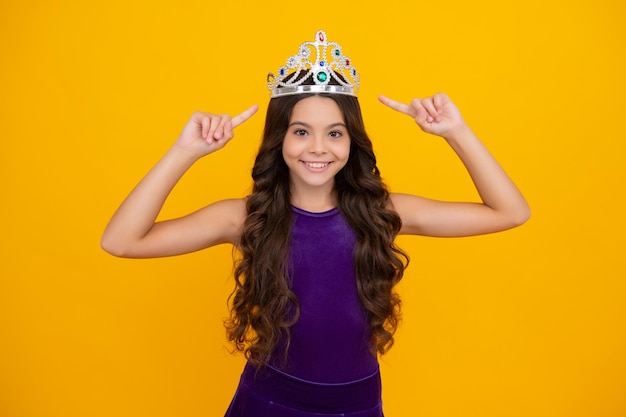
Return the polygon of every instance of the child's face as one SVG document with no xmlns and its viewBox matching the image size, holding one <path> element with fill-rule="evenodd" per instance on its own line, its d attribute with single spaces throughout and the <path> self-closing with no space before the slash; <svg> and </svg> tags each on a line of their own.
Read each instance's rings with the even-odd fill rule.
<svg viewBox="0 0 626 417">
<path fill-rule="evenodd" d="M 339 107 L 333 99 L 320 96 L 313 96 L 299 101 L 293 109 L 282 149 L 283 157 L 290 171 L 290 179 L 292 186 L 303 189 L 311 187 L 327 187 L 331 191 L 334 184 L 334 177 L 347 163 L 350 151 L 350 140 L 343 115 Z"/>
</svg>

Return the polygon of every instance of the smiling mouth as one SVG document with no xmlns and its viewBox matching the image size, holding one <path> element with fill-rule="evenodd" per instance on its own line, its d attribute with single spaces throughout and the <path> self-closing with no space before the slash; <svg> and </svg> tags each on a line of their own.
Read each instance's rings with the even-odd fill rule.
<svg viewBox="0 0 626 417">
<path fill-rule="evenodd" d="M 303 161 L 304 164 L 310 168 L 319 169 L 327 167 L 330 163 L 331 162 L 309 162 Z"/>
</svg>

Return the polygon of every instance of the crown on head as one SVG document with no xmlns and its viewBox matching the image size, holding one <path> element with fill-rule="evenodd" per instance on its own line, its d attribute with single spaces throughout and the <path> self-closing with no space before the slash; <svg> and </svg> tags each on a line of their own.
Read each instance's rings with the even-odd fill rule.
<svg viewBox="0 0 626 417">
<path fill-rule="evenodd" d="M 304 42 L 300 46 L 297 54 L 288 58 L 286 64 L 279 68 L 277 76 L 270 72 L 267 77 L 268 87 L 272 98 L 281 96 L 308 93 L 326 93 L 343 94 L 355 96 L 359 87 L 359 75 L 353 66 L 350 59 L 343 54 L 341 46 L 335 42 L 327 42 L 325 31 L 319 30 L 313 42 Z M 331 79 L 335 80 L 338 85 L 330 85 Z M 315 84 L 310 83 L 311 78 Z M 302 85 L 308 81 L 307 85 Z"/>
</svg>

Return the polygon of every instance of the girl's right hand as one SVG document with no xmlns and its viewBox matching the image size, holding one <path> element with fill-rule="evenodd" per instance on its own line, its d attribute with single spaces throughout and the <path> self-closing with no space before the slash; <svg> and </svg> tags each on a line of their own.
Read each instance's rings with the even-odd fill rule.
<svg viewBox="0 0 626 417">
<path fill-rule="evenodd" d="M 174 146 L 177 148 L 193 154 L 198 158 L 202 157 L 222 148 L 234 137 L 233 129 L 248 120 L 258 110 L 258 106 L 255 104 L 240 114 L 232 118 L 228 115 L 219 115 L 202 112 L 195 112 L 183 129 L 179 137 Z"/>
</svg>

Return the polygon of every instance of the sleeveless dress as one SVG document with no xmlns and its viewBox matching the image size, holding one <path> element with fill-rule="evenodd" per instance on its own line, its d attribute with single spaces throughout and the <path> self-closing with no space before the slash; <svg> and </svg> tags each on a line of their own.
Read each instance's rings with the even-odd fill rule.
<svg viewBox="0 0 626 417">
<path fill-rule="evenodd" d="M 246 364 L 239 385 L 225 417 L 382 417 L 381 384 L 377 358 L 369 350 L 370 334 L 367 315 L 358 297 L 353 256 L 356 239 L 355 234 L 337 208 L 314 214 L 294 207 L 289 256 L 291 288 L 300 302 L 300 317 L 291 328 L 291 343 L 285 360 L 280 349 L 273 359 L 260 372 L 250 363 Z"/>
</svg>

